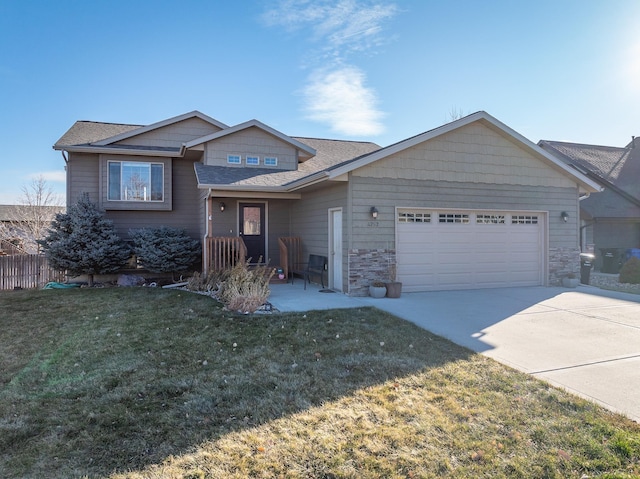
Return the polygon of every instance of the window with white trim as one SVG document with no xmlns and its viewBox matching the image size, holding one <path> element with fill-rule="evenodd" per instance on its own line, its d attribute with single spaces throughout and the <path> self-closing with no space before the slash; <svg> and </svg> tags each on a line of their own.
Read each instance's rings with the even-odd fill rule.
<svg viewBox="0 0 640 479">
<path fill-rule="evenodd" d="M 431 213 L 411 212 L 398 212 L 398 222 L 405 223 L 431 223 Z"/>
<path fill-rule="evenodd" d="M 505 224 L 505 215 L 500 215 L 480 214 L 476 214 L 476 224 Z"/>
<path fill-rule="evenodd" d="M 156 201 L 160 202 L 164 201 L 164 163 L 121 161 L 108 161 L 108 194 L 107 199 L 110 201 L 134 201 L 151 202 Z"/>
<path fill-rule="evenodd" d="M 241 164 L 241 156 L 239 155 L 227 155 L 227 163 L 230 164 Z"/>
<path fill-rule="evenodd" d="M 453 213 L 439 213 L 439 223 L 458 224 L 469 224 L 469 214 Z"/>
<path fill-rule="evenodd" d="M 267 166 L 277 166 L 278 162 L 278 159 L 275 157 L 265 157 L 264 160 L 264 165 Z"/>
<path fill-rule="evenodd" d="M 536 215 L 513 215 L 512 218 L 512 224 L 538 224 L 538 216 Z"/>
<path fill-rule="evenodd" d="M 248 165 L 255 166 L 260 164 L 260 160 L 259 156 L 247 156 L 246 159 L 246 164 Z"/>
</svg>

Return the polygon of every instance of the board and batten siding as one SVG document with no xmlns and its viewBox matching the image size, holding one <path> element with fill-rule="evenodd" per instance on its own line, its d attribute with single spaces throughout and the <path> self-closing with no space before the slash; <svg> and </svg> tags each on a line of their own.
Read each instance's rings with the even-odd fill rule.
<svg viewBox="0 0 640 479">
<path fill-rule="evenodd" d="M 205 121 L 199 118 L 190 118 L 171 125 L 128 138 L 116 143 L 118 145 L 149 146 L 167 148 L 180 148 L 182 144 L 201 137 L 220 131 L 220 128 Z"/>
<path fill-rule="evenodd" d="M 293 202 L 291 210 L 291 236 L 301 236 L 303 244 L 302 259 L 306 262 L 309 254 L 316 254 L 328 257 L 329 225 L 328 209 L 333 208 L 342 208 L 343 234 L 342 262 L 343 284 L 346 291 L 348 283 L 347 271 L 348 261 L 348 241 L 345 234 L 349 220 L 348 203 L 348 184 L 342 182 L 326 188 L 309 192 L 304 192 L 300 201 Z"/>
<path fill-rule="evenodd" d="M 280 170 L 296 170 L 298 163 L 297 150 L 291 145 L 271 135 L 256 127 L 252 127 L 211 141 L 205 144 L 205 165 L 251 168 L 264 168 Z M 229 154 L 240 155 L 242 159 L 241 165 L 231 165 L 226 162 Z M 260 166 L 246 166 L 246 160 L 247 155 L 260 157 Z M 277 157 L 278 166 L 264 166 L 264 157 Z"/>
</svg>

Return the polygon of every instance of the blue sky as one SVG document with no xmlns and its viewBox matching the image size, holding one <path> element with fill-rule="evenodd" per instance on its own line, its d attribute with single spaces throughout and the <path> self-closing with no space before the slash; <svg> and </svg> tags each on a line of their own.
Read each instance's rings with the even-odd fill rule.
<svg viewBox="0 0 640 479">
<path fill-rule="evenodd" d="M 229 125 L 255 118 L 288 135 L 373 141 L 384 146 L 449 122 L 452 115 L 484 110 L 534 142 L 542 139 L 623 146 L 640 133 L 640 4 L 638 0 L 417 0 L 379 1 L 368 0 L 170 1 L 0 0 L 0 139 L 4 148 L 0 161 L 0 205 L 19 201 L 22 187 L 41 174 L 57 192 L 64 192 L 64 160 L 51 147 L 77 119 L 146 125 L 196 109 Z"/>
</svg>

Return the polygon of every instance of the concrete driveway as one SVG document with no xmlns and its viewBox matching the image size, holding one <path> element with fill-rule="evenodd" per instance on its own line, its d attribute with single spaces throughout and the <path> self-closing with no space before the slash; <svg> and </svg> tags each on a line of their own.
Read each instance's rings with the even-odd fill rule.
<svg viewBox="0 0 640 479">
<path fill-rule="evenodd" d="M 295 311 L 349 307 L 375 306 L 500 362 L 549 382 L 640 422 L 640 296 L 606 291 L 586 286 L 571 289 L 548 287 L 509 288 L 421 293 L 404 293 L 400 299 L 350 298 L 338 293 L 322 293 L 312 285 L 305 291 L 299 286 L 287 284 L 272 287 L 271 303 L 280 311 Z"/>
</svg>

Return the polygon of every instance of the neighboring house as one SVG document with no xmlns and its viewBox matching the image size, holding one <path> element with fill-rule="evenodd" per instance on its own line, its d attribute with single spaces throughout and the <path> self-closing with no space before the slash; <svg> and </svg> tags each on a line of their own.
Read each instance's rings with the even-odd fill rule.
<svg viewBox="0 0 640 479">
<path fill-rule="evenodd" d="M 583 197 L 580 202 L 581 226 L 581 246 L 584 251 L 593 250 L 597 258 L 596 267 L 607 272 L 616 272 L 624 258 L 626 250 L 633 248 L 640 248 L 640 144 L 640 140 L 633 139 L 625 148 L 540 140 L 539 146 L 598 183 L 604 188 L 603 192 Z"/>
<path fill-rule="evenodd" d="M 415 291 L 557 284 L 565 273 L 579 270 L 578 197 L 600 189 L 593 180 L 563 163 L 485 112 L 479 112 L 384 148 L 375 143 L 290 137 L 254 119 L 231 127 L 196 111 L 146 126 L 112 124 L 78 121 L 53 147 L 62 151 L 67 165 L 67 204 L 74 203 L 82 192 L 88 193 L 115 223 L 124 238 L 130 228 L 165 225 L 183 227 L 206 246 L 219 237 L 243 238 L 250 258 L 267 257 L 275 267 L 279 261 L 278 237 L 300 237 L 305 259 L 309 253 L 328 257 L 328 287 L 352 295 L 366 295 L 370 281 L 386 278 L 394 264 L 404 291 Z M 210 247 L 204 247 L 203 269 L 211 265 Z"/>
<path fill-rule="evenodd" d="M 35 240 L 39 238 L 38 234 L 42 234 L 48 227 L 51 221 L 57 213 L 63 212 L 65 208 L 57 206 L 11 205 L 0 205 L 0 255 L 29 254 L 35 254 L 38 250 Z"/>
</svg>

